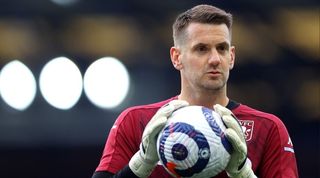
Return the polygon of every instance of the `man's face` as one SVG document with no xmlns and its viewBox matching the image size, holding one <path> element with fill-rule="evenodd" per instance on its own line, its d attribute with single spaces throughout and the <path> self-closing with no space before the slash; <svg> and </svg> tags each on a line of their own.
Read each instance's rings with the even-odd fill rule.
<svg viewBox="0 0 320 178">
<path fill-rule="evenodd" d="M 234 47 L 230 47 L 230 34 L 226 25 L 224 24 L 219 25 L 211 24 L 191 23 L 185 31 L 186 35 L 186 39 L 184 40 L 184 44 L 179 45 L 177 49 L 178 53 L 176 61 L 172 60 L 174 64 L 176 62 L 180 64 L 175 66 L 181 73 L 183 84 L 186 87 L 190 87 L 196 90 L 219 90 L 225 88 L 229 76 L 229 72 L 232 68 L 234 63 Z"/>
</svg>

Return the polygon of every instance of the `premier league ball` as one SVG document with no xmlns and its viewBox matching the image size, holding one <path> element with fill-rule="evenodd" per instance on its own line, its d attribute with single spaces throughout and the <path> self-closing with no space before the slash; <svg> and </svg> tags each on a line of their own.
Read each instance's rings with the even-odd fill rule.
<svg viewBox="0 0 320 178">
<path fill-rule="evenodd" d="M 226 129 L 221 119 L 220 115 L 211 109 L 200 106 L 186 106 L 173 112 L 164 128 L 159 134 L 157 141 L 157 152 L 160 159 L 160 162 L 169 173 L 175 177 L 204 177 L 208 178 L 217 175 L 225 169 L 230 158 L 231 149 L 231 145 L 224 135 L 224 130 Z"/>
</svg>

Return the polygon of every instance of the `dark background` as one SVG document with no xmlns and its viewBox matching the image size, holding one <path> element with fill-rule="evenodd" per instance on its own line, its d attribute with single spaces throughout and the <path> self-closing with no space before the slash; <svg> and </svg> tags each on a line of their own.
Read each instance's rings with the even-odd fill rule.
<svg viewBox="0 0 320 178">
<path fill-rule="evenodd" d="M 234 15 L 233 42 L 236 47 L 236 66 L 232 72 L 229 84 L 229 96 L 233 99 L 261 110 L 273 113 L 280 117 L 287 127 L 294 145 L 297 158 L 300 177 L 307 178 L 319 178 L 320 158 L 320 124 L 319 39 L 319 3 L 315 0 L 284 0 L 280 1 L 270 0 L 193 1 L 189 0 L 136 1 L 120 0 L 115 1 L 101 0 L 80 0 L 65 6 L 46 0 L 0 0 L 0 70 L 8 62 L 17 59 L 29 66 L 37 79 L 44 64 L 54 57 L 63 56 L 69 57 L 80 67 L 82 74 L 93 61 L 104 56 L 112 56 L 121 60 L 129 70 L 131 83 L 129 94 L 122 105 L 112 110 L 96 108 L 83 94 L 74 108 L 65 111 L 54 108 L 47 103 L 38 91 L 35 100 L 26 111 L 15 111 L 0 99 L 0 178 L 62 178 L 67 177 L 80 178 L 91 177 L 99 161 L 109 130 L 119 113 L 125 108 L 130 106 L 155 102 L 174 96 L 179 93 L 180 82 L 178 72 L 172 68 L 169 58 L 169 49 L 172 45 L 171 32 L 171 24 L 177 14 L 197 4 L 206 3 L 223 8 Z"/>
</svg>

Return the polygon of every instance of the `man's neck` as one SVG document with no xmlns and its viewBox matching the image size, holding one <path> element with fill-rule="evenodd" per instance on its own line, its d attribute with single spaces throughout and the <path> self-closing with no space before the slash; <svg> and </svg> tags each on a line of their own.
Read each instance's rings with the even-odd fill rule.
<svg viewBox="0 0 320 178">
<path fill-rule="evenodd" d="M 214 93 L 204 95 L 198 94 L 193 93 L 188 95 L 181 92 L 181 93 L 178 97 L 178 99 L 187 101 L 191 105 L 199 105 L 204 106 L 210 108 L 212 108 L 214 104 L 219 104 L 223 106 L 225 106 L 228 104 L 229 100 L 229 99 L 224 93 L 220 93 L 212 94 Z"/>
</svg>

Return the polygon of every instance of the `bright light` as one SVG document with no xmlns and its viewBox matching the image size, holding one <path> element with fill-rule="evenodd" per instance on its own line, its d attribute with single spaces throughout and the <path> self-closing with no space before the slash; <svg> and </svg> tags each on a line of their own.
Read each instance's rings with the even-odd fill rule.
<svg viewBox="0 0 320 178">
<path fill-rule="evenodd" d="M 14 60 L 5 65 L 2 70 L 0 74 L 0 90 L 1 96 L 6 103 L 10 106 L 18 110 L 25 110 L 33 101 L 35 97 L 36 93 L 36 82 L 34 76 L 28 67 L 18 60 Z"/>
<path fill-rule="evenodd" d="M 89 100 L 95 105 L 101 108 L 112 108 L 116 107 L 121 104 L 121 103 L 125 98 L 128 92 L 129 86 L 129 76 L 127 70 L 123 64 L 117 59 L 112 57 L 105 57 L 95 61 L 95 62 L 90 65 L 85 73 L 84 78 L 84 90 Z"/>
<path fill-rule="evenodd" d="M 51 105 L 59 109 L 69 109 L 75 105 L 79 99 L 81 95 L 82 91 L 82 77 L 81 73 L 76 65 L 69 59 L 65 57 L 59 57 L 54 59 L 53 59 L 46 64 L 42 70 L 40 74 L 39 82 L 40 90 L 43 96 L 47 101 Z"/>
</svg>

